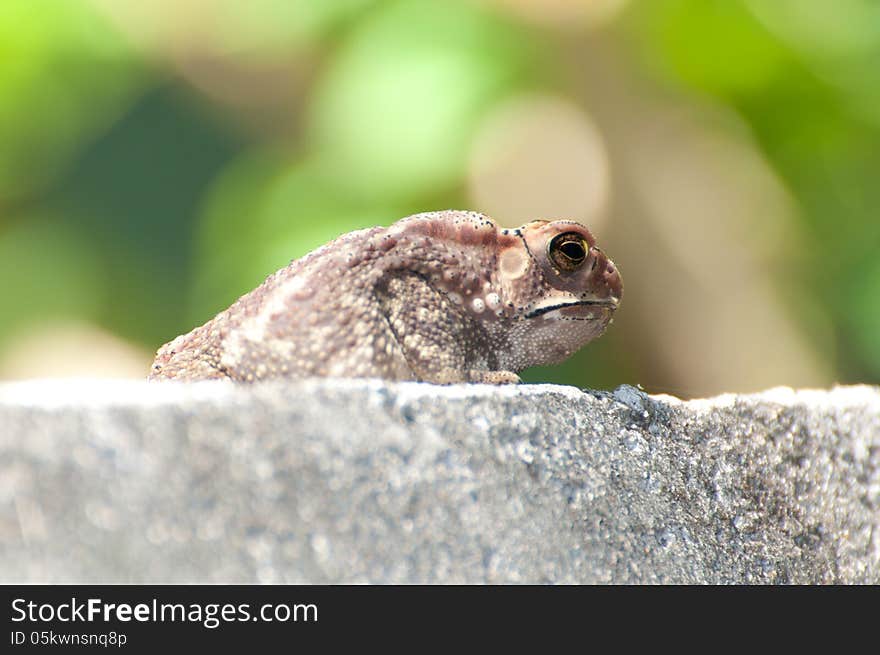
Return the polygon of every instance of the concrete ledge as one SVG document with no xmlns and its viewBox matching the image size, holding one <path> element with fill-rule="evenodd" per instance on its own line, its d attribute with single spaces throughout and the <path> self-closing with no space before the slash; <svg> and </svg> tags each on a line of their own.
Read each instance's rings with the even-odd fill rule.
<svg viewBox="0 0 880 655">
<path fill-rule="evenodd" d="M 646 395 L 628 386 L 609 394 L 555 386 L 488 387 L 382 383 L 378 381 L 314 380 L 240 388 L 227 383 L 39 382 L 0 385 L 0 582 L 78 582 L 505 583 L 880 583 L 880 389 L 846 386 L 829 391 L 772 390 L 762 394 L 685 402 Z"/>
</svg>

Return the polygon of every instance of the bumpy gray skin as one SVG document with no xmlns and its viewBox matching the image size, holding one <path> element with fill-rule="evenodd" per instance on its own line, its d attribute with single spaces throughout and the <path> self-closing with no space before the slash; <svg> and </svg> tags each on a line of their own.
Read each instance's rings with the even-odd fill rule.
<svg viewBox="0 0 880 655">
<path fill-rule="evenodd" d="M 268 277 L 265 282 L 205 324 L 163 346 L 157 354 L 149 379 L 193 380 L 223 378 L 244 382 L 283 377 L 373 377 L 441 383 L 468 382 L 503 383 L 520 381 L 516 373 L 529 366 L 558 363 L 604 331 L 622 297 L 622 280 L 614 264 L 596 246 L 592 233 L 575 221 L 535 221 L 517 229 L 503 229 L 483 214 L 451 210 L 414 215 L 385 228 L 373 228 L 345 234 Z M 586 256 L 573 267 L 550 244 L 560 233 L 581 238 Z"/>
</svg>

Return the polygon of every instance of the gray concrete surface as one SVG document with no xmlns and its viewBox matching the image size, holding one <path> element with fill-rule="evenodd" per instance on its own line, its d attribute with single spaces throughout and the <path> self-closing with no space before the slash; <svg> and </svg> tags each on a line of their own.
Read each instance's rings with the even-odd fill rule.
<svg viewBox="0 0 880 655">
<path fill-rule="evenodd" d="M 880 389 L 865 387 L 795 392 L 784 389 L 684 403 L 668 397 L 651 397 L 625 386 L 609 394 L 556 386 L 437 386 L 369 381 L 319 380 L 241 388 L 226 383 L 38 382 L 0 385 L 0 582 L 34 582 L 549 583 L 880 583 Z"/>
</svg>

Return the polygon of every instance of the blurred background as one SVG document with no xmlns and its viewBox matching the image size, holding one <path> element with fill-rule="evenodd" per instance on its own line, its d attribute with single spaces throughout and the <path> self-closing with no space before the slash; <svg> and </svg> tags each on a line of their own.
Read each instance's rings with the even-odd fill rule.
<svg viewBox="0 0 880 655">
<path fill-rule="evenodd" d="M 564 365 L 527 371 L 524 379 L 608 388 L 623 382 L 685 397 L 761 389 L 772 385 L 825 386 L 838 382 L 880 383 L 880 4 L 870 0 L 301 0 L 154 0 L 148 4 L 110 0 L 1 0 L 0 5 L 0 380 L 78 375 L 144 377 L 157 346 L 211 318 L 270 273 L 342 232 L 392 221 L 418 211 L 455 208 L 483 211 L 509 227 L 537 218 L 575 218 L 589 225 L 624 274 L 626 296 L 611 330 Z"/>
</svg>

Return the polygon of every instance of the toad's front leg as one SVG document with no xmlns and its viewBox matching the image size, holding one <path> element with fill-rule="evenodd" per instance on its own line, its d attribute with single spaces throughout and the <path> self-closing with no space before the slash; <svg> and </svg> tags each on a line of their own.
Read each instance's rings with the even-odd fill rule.
<svg viewBox="0 0 880 655">
<path fill-rule="evenodd" d="M 491 360 L 489 340 L 483 328 L 464 312 L 460 306 L 418 274 L 400 272 L 390 276 L 377 288 L 376 292 L 391 333 L 402 351 L 414 379 L 440 384 L 468 382 L 495 384 L 519 383 L 519 378 L 514 372 L 489 370 L 487 363 Z"/>
</svg>

